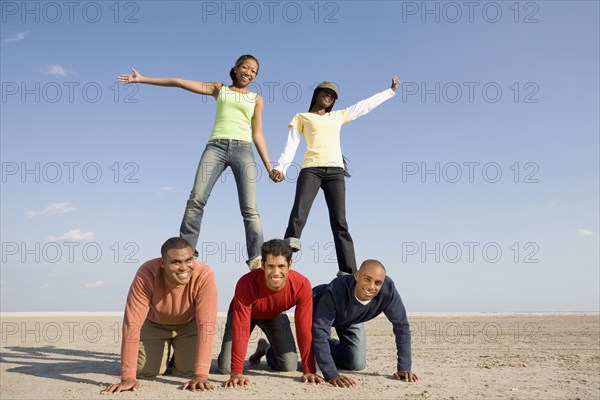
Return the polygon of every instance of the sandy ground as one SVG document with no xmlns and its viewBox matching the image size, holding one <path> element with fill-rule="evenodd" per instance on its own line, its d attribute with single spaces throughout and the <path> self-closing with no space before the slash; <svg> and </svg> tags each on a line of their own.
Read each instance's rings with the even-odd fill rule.
<svg viewBox="0 0 600 400">
<path fill-rule="evenodd" d="M 307 385 L 299 382 L 300 372 L 278 373 L 270 371 L 263 360 L 259 367 L 247 368 L 246 373 L 255 384 L 246 388 L 226 389 L 219 386 L 212 392 L 184 392 L 180 388 L 185 379 L 167 376 L 151 381 L 142 381 L 140 391 L 105 396 L 123 398 L 290 399 L 483 399 L 600 399 L 600 313 L 581 314 L 410 314 L 413 345 L 413 370 L 420 378 L 419 383 L 406 383 L 391 379 L 396 363 L 394 340 L 390 322 L 381 317 L 367 323 L 367 370 L 347 373 L 359 383 L 355 389 L 335 388 L 329 385 Z M 99 392 L 108 384 L 118 382 L 121 317 L 115 314 L 93 314 L 87 315 L 1 314 L 2 334 L 0 372 L 0 399 L 83 399 L 100 398 Z M 252 352 L 262 333 L 256 329 L 248 350 Z M 212 383 L 219 385 L 228 378 L 211 372 Z M 221 338 L 216 338 L 213 356 L 218 354 Z"/>
</svg>

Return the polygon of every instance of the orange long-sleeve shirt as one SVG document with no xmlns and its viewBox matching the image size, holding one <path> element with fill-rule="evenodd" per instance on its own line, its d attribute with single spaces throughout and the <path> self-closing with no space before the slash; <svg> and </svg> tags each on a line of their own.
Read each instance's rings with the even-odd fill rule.
<svg viewBox="0 0 600 400">
<path fill-rule="evenodd" d="M 198 335 L 196 353 L 195 374 L 202 375 L 207 375 L 211 364 L 213 343 L 217 328 L 216 320 L 217 312 L 217 290 L 212 269 L 207 265 L 197 261 L 192 271 L 192 277 L 186 285 L 181 285 L 171 289 L 167 285 L 163 270 L 160 265 L 160 257 L 144 263 L 137 272 L 129 291 L 124 315 L 123 330 L 123 338 L 121 352 L 121 379 L 135 379 L 141 327 L 146 319 L 161 325 L 175 325 L 184 324 L 195 319 L 198 327 Z"/>
</svg>

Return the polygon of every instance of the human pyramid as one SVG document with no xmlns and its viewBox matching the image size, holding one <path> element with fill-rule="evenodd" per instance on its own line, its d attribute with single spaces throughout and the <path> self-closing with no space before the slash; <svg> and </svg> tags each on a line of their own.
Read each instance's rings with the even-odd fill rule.
<svg viewBox="0 0 600 400">
<path fill-rule="evenodd" d="M 124 315 L 121 354 L 121 381 L 104 389 L 102 394 L 140 389 L 137 378 L 150 379 L 162 374 L 191 377 L 182 387 L 193 391 L 214 389 L 209 378 L 214 338 L 217 333 L 217 290 L 212 269 L 198 259 L 197 246 L 204 209 L 213 187 L 225 169 L 230 166 L 235 178 L 240 208 L 244 222 L 250 272 L 239 278 L 229 309 L 218 362 L 218 373 L 231 375 L 224 387 L 246 386 L 252 382 L 242 374 L 251 331 L 257 326 L 265 333 L 266 339 L 260 339 L 248 363 L 258 365 L 264 355 L 269 367 L 276 371 L 297 371 L 298 355 L 287 312 L 295 306 L 294 320 L 302 367 L 302 382 L 330 384 L 339 387 L 356 387 L 356 382 L 351 377 L 340 374 L 339 370 L 359 371 L 366 367 L 366 339 L 364 323 L 384 313 L 393 325 L 398 359 L 393 376 L 400 381 L 415 382 L 419 379 L 411 370 L 411 345 L 410 328 L 405 308 L 391 278 L 387 277 L 385 267 L 377 260 L 365 260 L 357 270 L 353 240 L 348 230 L 345 207 L 345 179 L 347 172 L 340 142 L 341 126 L 366 114 L 393 96 L 400 82 L 394 75 L 391 87 L 343 110 L 332 110 L 339 93 L 334 82 L 321 82 L 314 91 L 308 112 L 296 114 L 289 125 L 288 140 L 275 168 L 270 161 L 262 127 L 263 98 L 247 89 L 259 72 L 259 61 L 251 55 L 240 56 L 230 71 L 231 85 L 217 82 L 203 82 L 174 78 L 149 78 L 132 69 L 132 74 L 118 76 L 122 84 L 139 83 L 185 89 L 195 93 L 215 97 L 217 104 L 213 130 L 200 160 L 178 237 L 168 238 L 161 247 L 161 257 L 146 262 L 137 271 L 128 293 Z M 303 136 L 307 147 L 297 182 L 295 197 L 284 239 L 274 239 L 263 243 L 262 227 L 256 204 L 256 183 L 245 174 L 248 165 L 254 165 L 253 142 L 273 182 L 282 182 L 297 150 Z M 300 238 L 313 202 L 320 188 L 324 190 L 339 268 L 336 278 L 329 283 L 312 287 L 308 279 L 292 268 L 292 254 L 301 248 Z M 330 337 L 334 326 L 339 340 Z M 317 375 L 317 365 L 323 376 Z"/>
</svg>

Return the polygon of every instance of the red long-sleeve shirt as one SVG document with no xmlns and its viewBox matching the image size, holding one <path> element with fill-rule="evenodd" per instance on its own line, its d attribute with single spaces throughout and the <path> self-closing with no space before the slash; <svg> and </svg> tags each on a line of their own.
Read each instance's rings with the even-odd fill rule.
<svg viewBox="0 0 600 400">
<path fill-rule="evenodd" d="M 216 320 L 217 312 L 217 290 L 213 270 L 207 265 L 196 260 L 190 280 L 187 284 L 170 289 L 167 285 L 163 270 L 160 265 L 160 257 L 144 263 L 138 270 L 130 288 L 125 309 L 123 327 L 123 338 L 121 350 L 121 380 L 135 379 L 141 327 L 146 319 L 161 325 L 175 325 L 184 324 L 195 319 L 198 327 L 198 335 L 196 353 L 195 374 L 202 375 L 208 375 L 211 362 L 214 337 L 217 330 Z"/>
<path fill-rule="evenodd" d="M 233 337 L 232 341 L 231 374 L 242 374 L 250 333 L 251 319 L 273 319 L 296 305 L 294 318 L 296 330 L 296 336 L 301 356 L 303 373 L 315 373 L 316 369 L 312 344 L 312 289 L 309 280 L 298 272 L 291 270 L 288 275 L 286 283 L 283 289 L 277 292 L 267 288 L 265 281 L 265 273 L 263 269 L 257 269 L 243 276 L 238 281 L 232 303 L 233 311 Z"/>
</svg>

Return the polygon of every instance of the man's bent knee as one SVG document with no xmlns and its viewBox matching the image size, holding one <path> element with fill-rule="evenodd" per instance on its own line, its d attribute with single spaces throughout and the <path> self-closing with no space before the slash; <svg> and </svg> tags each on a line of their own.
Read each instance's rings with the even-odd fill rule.
<svg viewBox="0 0 600 400">
<path fill-rule="evenodd" d="M 366 367 L 366 361 L 362 360 L 353 360 L 349 362 L 347 366 L 347 369 L 353 371 L 357 371 L 364 370 Z"/>
<path fill-rule="evenodd" d="M 298 357 L 297 353 L 293 352 L 289 352 L 281 355 L 277 363 L 278 370 L 285 372 L 296 371 L 298 368 Z"/>
<path fill-rule="evenodd" d="M 283 363 L 284 371 L 288 372 L 289 371 L 293 371 L 297 370 L 298 366 L 298 357 L 297 353 L 291 352 L 283 355 L 282 358 Z"/>
</svg>

